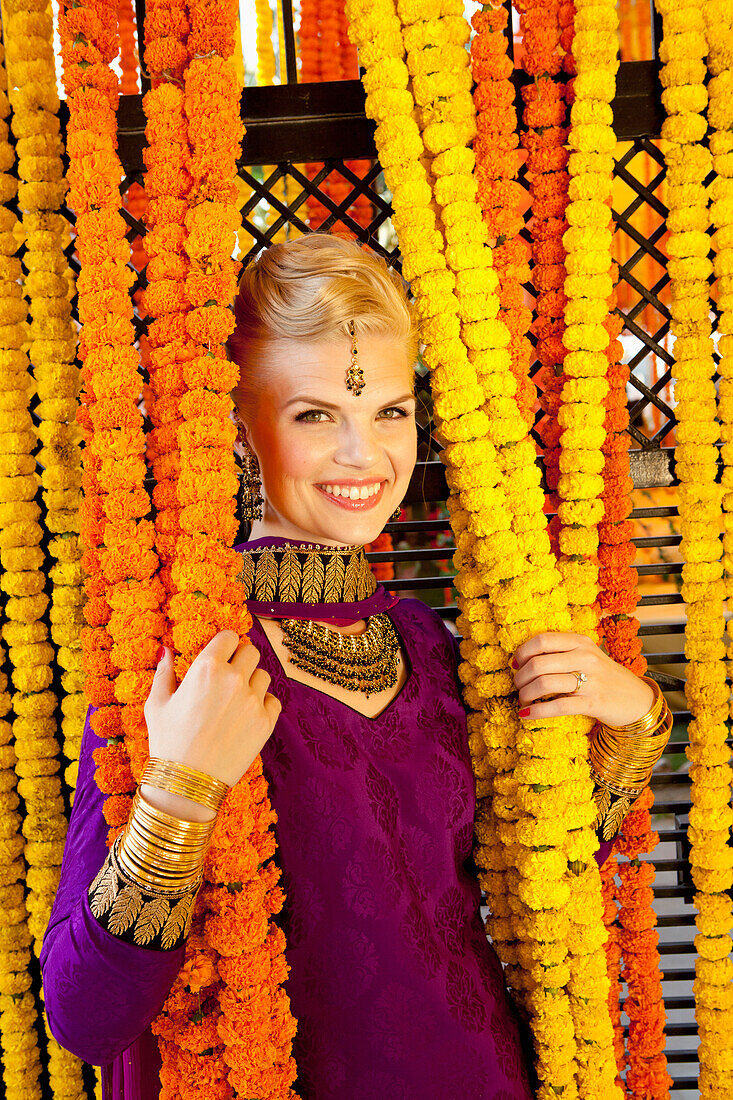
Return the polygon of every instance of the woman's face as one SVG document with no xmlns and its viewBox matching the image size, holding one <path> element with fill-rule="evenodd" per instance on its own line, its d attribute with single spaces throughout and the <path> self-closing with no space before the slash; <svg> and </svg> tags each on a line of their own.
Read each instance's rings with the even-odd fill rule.
<svg viewBox="0 0 733 1100">
<path fill-rule="evenodd" d="M 350 362 L 350 340 L 313 343 L 289 341 L 274 346 L 267 367 L 267 383 L 255 400 L 249 419 L 241 412 L 250 446 L 258 458 L 263 487 L 263 520 L 253 524 L 251 539 L 271 535 L 324 544 L 361 544 L 375 540 L 404 497 L 415 464 L 417 443 L 413 389 L 413 365 L 403 347 L 388 337 L 362 336 L 358 338 L 358 362 L 363 371 L 365 384 L 359 397 L 345 387 L 345 375 Z"/>
</svg>

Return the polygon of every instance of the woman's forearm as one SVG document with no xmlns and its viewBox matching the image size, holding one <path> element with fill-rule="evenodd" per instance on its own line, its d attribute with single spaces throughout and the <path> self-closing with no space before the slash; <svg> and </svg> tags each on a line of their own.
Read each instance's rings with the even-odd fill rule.
<svg viewBox="0 0 733 1100">
<path fill-rule="evenodd" d="M 170 950 L 156 950 L 130 942 L 110 933 L 92 913 L 88 897 L 89 888 L 108 859 L 106 840 L 108 826 L 102 813 L 103 797 L 94 780 L 93 750 L 105 743 L 91 729 L 90 719 L 94 709 L 89 707 L 83 735 L 76 792 L 63 858 L 60 882 L 40 955 L 49 1028 L 60 1044 L 91 1064 L 104 1065 L 128 1047 L 143 1031 L 159 1011 L 183 961 L 183 946 Z"/>
<path fill-rule="evenodd" d="M 85 889 L 70 912 L 46 932 L 41 959 L 46 1010 L 50 1031 L 62 1046 L 92 1065 L 105 1065 L 130 1046 L 159 1012 L 183 962 L 184 946 L 172 951 L 155 951 L 127 942 L 104 929 L 91 912 Z"/>
</svg>

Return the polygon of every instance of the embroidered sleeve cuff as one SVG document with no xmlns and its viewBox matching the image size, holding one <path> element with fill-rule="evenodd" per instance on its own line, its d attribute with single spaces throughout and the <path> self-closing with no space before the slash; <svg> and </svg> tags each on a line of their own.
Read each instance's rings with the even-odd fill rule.
<svg viewBox="0 0 733 1100">
<path fill-rule="evenodd" d="M 90 887 L 88 894 L 90 909 L 100 925 L 113 935 L 130 943 L 158 951 L 173 951 L 184 942 L 189 933 L 195 900 L 202 881 L 201 876 L 191 887 L 174 893 L 155 890 L 140 886 L 120 868 L 117 858 L 117 849 L 122 837 L 117 837 L 103 865 Z"/>
<path fill-rule="evenodd" d="M 594 824 L 599 841 L 607 841 L 613 839 L 618 833 L 625 818 L 642 792 L 629 792 L 621 793 L 605 784 L 596 781 L 593 796 L 597 809 L 597 814 Z"/>
</svg>

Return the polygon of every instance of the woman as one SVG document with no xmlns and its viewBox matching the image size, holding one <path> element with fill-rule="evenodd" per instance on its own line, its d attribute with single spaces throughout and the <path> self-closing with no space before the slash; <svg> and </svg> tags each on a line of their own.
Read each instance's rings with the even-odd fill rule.
<svg viewBox="0 0 733 1100">
<path fill-rule="evenodd" d="M 239 546 L 253 624 L 249 644 L 222 630 L 203 648 L 176 689 L 170 650 L 160 660 L 145 709 L 151 756 L 212 776 L 222 790 L 236 783 L 260 751 L 276 818 L 277 852 L 287 899 L 282 916 L 290 972 L 286 987 L 298 1026 L 293 1048 L 299 1072 L 293 1089 L 304 1100 L 451 1100 L 530 1100 L 529 1062 L 498 959 L 486 939 L 479 912 L 480 890 L 469 870 L 475 799 L 454 639 L 437 613 L 419 601 L 391 598 L 374 580 L 360 548 L 377 537 L 404 497 L 417 456 L 413 375 L 417 339 L 411 307 L 386 265 L 353 244 L 316 234 L 268 250 L 242 274 L 229 350 L 242 372 L 234 396 L 254 518 L 250 540 Z M 160 1059 L 150 1027 L 182 965 L 184 936 L 168 947 L 111 931 L 98 886 L 110 872 L 100 794 L 93 780 L 92 752 L 99 743 L 88 717 L 61 881 L 41 956 L 49 1025 L 60 1042 L 88 1062 L 104 1065 L 104 1100 L 158 1098 Z M 513 665 L 523 715 L 585 713 L 616 727 L 639 720 L 654 705 L 654 690 L 580 635 L 558 633 L 536 636 L 518 649 Z M 140 784 L 141 803 L 201 831 L 216 817 L 212 798 L 193 799 L 161 781 Z M 134 876 L 133 839 L 122 839 L 118 864 Z M 197 890 L 193 872 L 175 897 Z"/>
</svg>

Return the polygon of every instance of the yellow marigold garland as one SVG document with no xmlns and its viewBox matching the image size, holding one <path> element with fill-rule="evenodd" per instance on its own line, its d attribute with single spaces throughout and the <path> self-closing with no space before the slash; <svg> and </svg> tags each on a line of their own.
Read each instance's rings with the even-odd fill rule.
<svg viewBox="0 0 733 1100">
<path fill-rule="evenodd" d="M 733 99 L 733 8 L 719 0 L 705 0 L 703 11 L 708 51 L 708 67 L 711 77 L 707 86 L 709 139 L 714 175 L 711 191 L 711 223 L 715 229 L 713 266 L 716 282 L 718 308 L 719 360 L 718 415 L 721 430 L 723 470 L 723 555 L 725 590 L 729 612 L 733 607 Z M 721 993 L 726 979 L 729 992 L 733 975 L 730 954 L 733 913 L 729 887 L 728 895 L 709 889 L 696 895 L 695 903 L 699 911 L 697 922 L 701 937 L 696 942 L 701 956 L 698 977 L 711 985 L 719 985 Z M 729 1000 L 717 1014 L 717 1027 L 703 1015 L 702 997 L 698 996 L 698 1015 L 701 1037 L 709 1038 L 715 1061 L 709 1058 L 711 1086 L 730 1078 L 733 1071 L 733 1007 Z M 733 623 L 729 617 L 726 624 L 729 657 Z M 716 763 L 716 755 L 711 753 L 709 763 Z M 706 1081 L 706 1089 L 717 1096 Z"/>
<path fill-rule="evenodd" d="M 469 190 L 457 191 L 462 174 L 471 185 L 472 157 L 457 158 L 465 151 L 451 148 L 450 179 L 444 195 L 440 189 L 448 170 L 441 156 L 450 142 L 461 142 L 461 129 L 470 136 L 471 123 L 462 100 L 463 85 L 448 78 L 460 62 L 440 56 L 439 17 L 458 15 L 459 5 L 435 3 L 430 11 L 403 3 L 397 5 L 404 23 L 407 9 L 420 29 L 420 43 L 433 47 L 427 57 L 428 72 L 437 69 L 435 99 L 428 105 L 437 114 L 418 115 L 435 179 L 434 193 L 441 208 L 448 264 L 466 279 L 458 285 L 462 337 L 479 369 L 489 416 L 489 438 L 495 442 L 518 551 L 503 588 L 488 586 L 488 596 L 495 609 L 505 653 L 511 653 L 521 640 L 545 625 L 542 601 L 548 609 L 557 607 L 552 578 L 554 567 L 547 545 L 544 563 L 541 557 L 542 499 L 532 445 L 513 398 L 514 388 L 507 379 L 507 333 L 493 319 L 496 314 L 495 302 L 479 302 L 470 282 L 490 265 L 490 253 L 481 247 L 482 238 L 465 200 Z M 558 885 L 569 859 L 585 864 L 596 843 L 590 827 L 590 815 L 574 819 L 570 801 L 582 790 L 590 796 L 584 737 L 580 734 L 553 745 L 554 765 L 550 768 L 548 747 L 541 736 L 518 741 L 520 761 L 502 785 L 505 794 L 516 796 L 516 809 L 532 816 L 542 811 L 533 789 L 543 775 L 555 792 L 554 810 L 562 823 L 562 838 L 555 829 L 556 851 L 543 854 L 534 841 L 545 823 L 522 831 L 505 821 L 504 836 L 508 866 L 506 877 L 517 918 L 518 938 L 531 941 L 517 948 L 514 963 L 507 967 L 509 979 L 527 990 L 541 980 L 547 989 L 565 985 L 570 973 L 562 963 L 564 945 L 556 941 L 552 921 L 545 921 L 540 931 L 549 937 L 533 948 L 538 924 L 534 910 L 553 906 L 551 887 L 541 900 L 534 879 L 558 883 L 553 907 L 567 908 L 575 930 L 568 940 L 576 963 L 575 984 L 592 993 L 599 985 L 603 995 L 571 999 L 579 1041 L 574 1071 L 568 1047 L 558 1048 L 545 1030 L 537 1036 L 538 1064 L 541 1078 L 569 1088 L 573 1072 L 577 1073 L 582 1096 L 613 1087 L 613 1067 L 606 1049 L 584 1044 L 585 1036 L 598 1035 L 606 1011 L 600 892 L 596 866 L 586 865 L 586 871 L 567 893 Z M 512 691 L 511 677 L 501 669 L 488 678 L 493 690 Z M 408 67 L 410 63 L 410 26 L 405 33 Z M 418 103 L 420 94 L 413 69 L 413 85 Z M 564 748 L 567 753 L 566 761 L 557 760 Z M 541 968 L 536 961 L 544 954 L 546 961 Z M 567 807 L 556 799 L 568 797 Z M 460 255 L 452 245 L 462 243 Z M 418 21 L 417 14 L 433 17 Z"/>
<path fill-rule="evenodd" d="M 55 716 L 56 696 L 48 690 L 52 680 L 51 664 L 55 655 L 42 617 L 50 599 L 43 593 L 45 557 L 41 548 L 40 509 L 34 498 L 40 481 L 31 454 L 38 437 L 28 408 L 33 387 L 32 377 L 18 374 L 16 392 L 6 391 L 3 402 L 4 430 L 19 433 L 18 453 L 28 455 L 29 467 L 7 481 L 0 506 L 0 523 L 7 537 L 7 560 L 3 562 L 2 588 L 9 597 L 5 612 L 10 621 L 3 631 L 18 693 L 14 698 L 18 788 L 27 805 L 23 828 L 26 840 L 29 928 L 38 954 L 57 887 L 66 828 L 60 779 Z M 51 16 L 11 4 L 4 9 L 4 25 L 12 52 L 6 63 L 14 133 L 17 141 L 19 179 L 18 203 L 23 214 L 22 229 L 28 245 L 24 263 L 28 271 L 22 287 L 32 293 L 36 317 L 27 325 L 27 304 L 20 290 L 11 308 L 5 311 L 4 324 L 16 326 L 18 345 L 25 352 L 25 341 L 49 354 L 42 337 L 68 336 L 68 323 L 44 316 L 40 295 L 43 277 L 52 274 L 54 267 L 66 268 L 63 256 L 53 250 L 53 233 L 43 237 L 43 215 L 36 212 L 41 204 L 55 209 L 61 202 L 67 186 L 62 182 L 58 121 L 47 116 L 39 127 L 39 103 L 45 106 L 49 89 L 47 81 L 15 91 L 9 77 L 22 78 L 15 63 L 34 65 L 38 53 L 41 72 L 50 58 L 53 71 Z M 46 409 L 65 419 L 75 411 L 74 397 L 48 401 L 48 375 L 46 379 Z M 62 520 L 52 511 L 47 519 L 72 532 L 76 522 L 73 512 Z M 69 351 L 68 338 L 62 350 Z M 55 80 L 50 102 L 55 96 Z"/>
<path fill-rule="evenodd" d="M 49 262 L 59 264 L 50 240 L 41 238 L 37 205 L 59 205 L 66 188 L 60 181 L 59 145 L 55 146 L 58 172 L 53 177 L 53 138 L 46 151 L 44 127 L 38 125 L 37 95 L 45 106 L 48 88 L 40 77 L 49 56 L 51 36 L 50 15 L 13 9 L 11 18 L 5 10 L 3 24 L 15 52 L 12 69 L 39 54 L 39 83 L 17 97 L 3 68 L 3 82 L 19 112 L 12 117 L 16 133 L 20 184 L 9 183 L 1 197 L 5 203 L 16 190 L 23 219 L 21 234 L 14 214 L 5 206 L 1 212 L 3 241 L 2 386 L 0 393 L 0 530 L 1 585 L 7 596 L 3 629 L 15 693 L 12 697 L 14 746 L 6 742 L 0 749 L 5 769 L 14 766 L 26 810 L 20 828 L 14 784 L 3 785 L 2 844 L 6 876 L 1 888 L 9 894 L 6 929 L 0 1029 L 4 1039 L 4 1074 L 7 1093 L 15 1095 L 37 1075 L 37 1041 L 34 1029 L 15 1037 L 13 1024 L 29 1016 L 32 1000 L 23 996 L 15 1013 L 6 998 L 27 993 L 30 987 L 30 945 L 38 955 L 57 887 L 66 829 L 55 715 L 57 698 L 50 690 L 54 652 L 43 617 L 50 599 L 43 593 L 45 556 L 41 547 L 40 507 L 35 501 L 40 484 L 33 452 L 39 438 L 29 411 L 34 382 L 28 370 L 28 342 L 32 348 L 44 335 L 44 315 L 38 297 L 34 297 L 35 319 L 29 326 L 21 265 L 12 257 L 27 234 L 26 267 L 31 273 L 25 283 L 37 295 Z M 61 1096 L 80 1097 L 83 1092 L 79 1061 L 58 1045 L 47 1030 L 50 1086 Z M 5 153 L 3 167 L 10 168 L 13 159 L 5 124 Z M 36 101 L 35 128 L 29 127 L 29 110 Z M 6 118 L 8 98 L 3 89 L 3 105 Z M 28 887 L 24 904 L 22 878 Z M 45 334 L 53 336 L 52 321 Z M 50 169 L 51 183 L 43 178 Z"/>
<path fill-rule="evenodd" d="M 64 250 L 67 234 L 65 218 L 57 212 L 66 190 L 63 172 L 51 15 L 32 2 L 8 0 L 3 6 L 10 48 L 8 62 L 12 84 L 10 92 L 21 179 L 19 198 L 25 212 L 22 221 L 27 245 L 25 289 L 31 308 L 30 352 L 38 401 L 35 411 L 41 422 L 37 430 L 42 446 L 37 458 L 41 466 L 41 482 L 46 513 L 45 528 L 53 535 L 49 542 L 51 594 L 51 632 L 64 691 L 61 724 L 64 756 L 70 761 L 64 777 L 74 792 L 86 708 L 81 653 L 82 602 L 83 596 L 78 511 L 81 498 L 81 432 L 74 420 L 80 386 L 79 368 L 75 365 L 76 329 L 72 322 Z"/>
<path fill-rule="evenodd" d="M 275 80 L 277 69 L 275 54 L 272 38 L 273 22 L 269 0 L 256 0 L 256 9 L 257 77 L 258 85 L 272 85 Z M 270 194 L 286 207 L 288 206 L 288 178 L 285 174 L 270 187 Z M 286 221 L 270 238 L 270 243 L 276 243 L 289 239 L 295 235 Z M 266 202 L 265 223 L 271 227 L 281 216 L 281 212 L 270 202 Z M 262 166 L 263 179 L 267 180 L 277 168 L 273 163 Z M 280 62 L 284 65 L 284 56 L 281 42 L 280 53 Z M 278 19 L 278 32 L 281 25 Z"/>
<path fill-rule="evenodd" d="M 462 566 L 457 583 L 469 621 L 484 624 L 496 616 L 500 654 L 497 670 L 482 673 L 476 680 L 489 698 L 503 682 L 505 695 L 511 692 L 506 656 L 535 629 L 548 626 L 543 602 L 553 588 L 545 530 L 546 557 L 534 571 L 529 596 L 517 583 L 528 559 L 521 553 L 535 538 L 542 544 L 543 522 L 533 515 L 532 472 L 535 447 L 521 448 L 525 433 L 516 405 L 506 349 L 509 334 L 496 320 L 495 280 L 483 231 L 472 174 L 473 156 L 465 146 L 475 125 L 464 107 L 459 54 L 455 53 L 458 80 L 450 82 L 449 46 L 463 43 L 458 27 L 460 4 L 399 4 L 405 40 L 390 0 L 364 5 L 355 1 L 348 5 L 352 32 L 366 70 L 367 112 L 377 119 L 376 143 L 393 198 L 396 226 L 404 253 L 404 270 L 417 293 L 440 433 L 455 450 L 446 447 L 447 475 L 459 492 L 449 503 Z M 589 778 L 584 786 L 573 761 L 552 768 L 553 798 L 532 790 L 548 775 L 548 758 L 567 742 L 555 725 L 552 732 L 524 727 L 530 753 L 520 783 L 508 784 L 503 796 L 510 824 L 527 845 L 526 854 L 509 844 L 509 908 L 515 935 L 528 941 L 516 949 L 515 983 L 523 984 L 538 1041 L 541 1096 L 574 1095 L 575 1049 L 570 1004 L 563 986 L 537 992 L 545 970 L 536 960 L 550 955 L 549 942 L 558 947 L 551 965 L 560 967 L 567 952 L 559 905 L 567 906 L 571 889 L 562 880 L 562 865 L 567 869 L 567 826 L 589 829 L 592 813 Z M 411 75 L 428 78 L 415 88 L 416 111 L 413 116 L 403 55 L 406 46 Z M 541 829 L 560 847 L 554 862 L 539 850 Z M 587 844 L 569 849 L 573 860 L 591 855 L 596 842 L 591 833 Z M 610 1022 L 601 1036 L 613 1077 Z M 596 950 L 601 966 L 596 980 L 606 995 L 605 960 Z M 505 494 L 512 474 L 518 481 L 508 509 Z M 491 581 L 494 599 L 480 607 L 488 585 Z M 545 897 L 541 899 L 534 883 L 542 873 Z M 553 625 L 568 625 L 561 613 L 553 615 Z M 519 816 L 528 818 L 527 829 L 512 823 Z M 538 820 L 531 816 L 544 810 L 551 819 Z M 474 567 L 468 554 L 481 560 L 481 572 Z M 582 732 L 577 733 L 576 753 L 584 743 Z M 518 498 L 522 492 L 530 498 L 527 509 Z M 539 940 L 543 946 L 533 955 L 531 943 Z M 569 735 L 578 723 L 563 722 Z M 600 881 L 594 883 L 600 907 Z M 586 899 L 585 880 L 577 882 Z M 437 206 L 443 226 L 434 221 Z M 605 1070 L 597 1085 L 605 1088 Z"/>
<path fill-rule="evenodd" d="M 272 37 L 273 26 L 272 11 L 268 0 L 255 0 L 256 22 L 257 81 L 260 86 L 273 84 L 276 74 L 276 63 Z"/>
<path fill-rule="evenodd" d="M 571 602 L 574 629 L 597 639 L 597 611 L 594 607 L 598 591 L 598 523 L 603 514 L 603 486 L 604 400 L 608 391 L 606 350 L 610 339 L 605 323 L 612 286 L 612 232 L 610 204 L 615 140 L 611 107 L 618 64 L 618 20 L 614 0 L 576 0 L 575 31 L 572 48 L 576 71 L 568 144 L 572 151 L 568 163 L 570 199 L 565 213 L 569 228 L 564 235 L 566 278 L 563 342 L 567 351 L 564 361 L 565 379 L 557 422 L 561 428 L 560 476 L 558 483 L 561 557 L 558 564 Z"/>
<path fill-rule="evenodd" d="M 30 986 L 31 938 L 27 923 L 28 916 L 24 900 L 25 860 L 21 857 L 24 845 L 19 812 L 13 726 L 8 717 L 13 707 L 6 671 L 6 649 L 0 644 L 0 811 L 5 828 L 0 854 L 0 1038 L 3 1050 L 3 1086 L 8 1100 L 24 1100 L 37 1086 L 41 1067 L 37 1033 L 37 1007 Z M 9 141 L 7 82 L 3 46 L 0 42 L 0 239 L 0 402 L 14 399 L 27 379 L 27 360 L 15 324 L 6 321 L 14 316 L 22 316 L 22 271 L 13 232 L 18 220 L 5 206 L 17 194 L 18 182 L 8 171 L 14 164 L 15 156 Z M 0 414 L 0 499 L 7 504 L 16 484 L 35 470 L 35 462 L 29 455 L 22 433 L 11 429 L 4 410 Z M 5 571 L 17 550 L 13 545 L 12 531 L 0 531 L 0 564 Z M 14 623 L 3 625 L 3 634 L 16 628 Z"/>
<path fill-rule="evenodd" d="M 692 716 L 688 729 L 692 804 L 689 829 L 690 855 L 697 913 L 695 1000 L 699 1034 L 700 1092 L 702 1100 L 720 1099 L 728 1093 L 733 1069 L 733 969 L 730 959 L 731 902 L 728 892 L 733 884 L 733 851 L 729 844 L 731 781 L 730 748 L 726 745 L 729 692 L 726 682 L 723 564 L 721 560 L 722 486 L 716 483 L 718 429 L 708 283 L 710 273 L 707 196 L 704 181 L 712 166 L 711 151 L 702 144 L 707 128 L 704 112 L 707 102 L 704 58 L 707 51 L 702 6 L 693 0 L 658 0 L 664 26 L 661 47 L 663 102 L 668 116 L 663 125 L 662 134 L 667 171 L 669 272 L 672 286 L 671 327 L 675 339 L 673 372 L 678 424 L 676 466 L 680 484 L 681 551 L 684 559 L 682 595 L 687 604 L 686 654 L 687 664 L 686 696 Z"/>
</svg>

